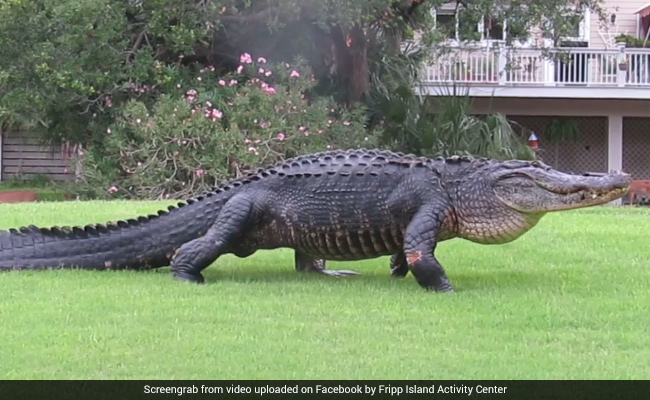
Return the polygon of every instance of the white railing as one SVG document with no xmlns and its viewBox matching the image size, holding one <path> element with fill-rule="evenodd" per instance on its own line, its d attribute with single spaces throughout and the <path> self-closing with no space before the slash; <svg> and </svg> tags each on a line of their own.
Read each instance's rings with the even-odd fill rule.
<svg viewBox="0 0 650 400">
<path fill-rule="evenodd" d="M 500 46 L 490 47 L 459 47 L 440 54 L 434 63 L 426 67 L 425 78 L 426 83 L 454 83 L 478 85 L 542 86 L 559 86 L 576 85 L 587 86 L 650 87 L 650 49 L 642 48 L 627 48 L 621 43 L 617 49 L 567 48 L 541 50 Z"/>
</svg>

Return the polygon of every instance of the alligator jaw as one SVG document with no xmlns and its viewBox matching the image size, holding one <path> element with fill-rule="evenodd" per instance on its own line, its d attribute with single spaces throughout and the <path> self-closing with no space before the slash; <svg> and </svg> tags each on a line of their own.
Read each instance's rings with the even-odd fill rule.
<svg viewBox="0 0 650 400">
<path fill-rule="evenodd" d="M 493 188 L 498 199 L 510 208 L 522 213 L 541 213 L 581 208 L 605 204 L 626 195 L 632 178 L 626 173 L 612 173 L 602 176 L 576 175 L 563 173 L 552 169 L 528 169 L 524 171 L 520 171 L 496 182 Z"/>
</svg>

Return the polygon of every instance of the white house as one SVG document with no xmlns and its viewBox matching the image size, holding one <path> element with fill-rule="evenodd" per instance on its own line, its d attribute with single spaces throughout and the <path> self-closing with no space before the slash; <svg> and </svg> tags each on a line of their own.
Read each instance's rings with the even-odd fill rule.
<svg viewBox="0 0 650 400">
<path fill-rule="evenodd" d="M 504 46 L 504 36 L 512 32 L 507 27 L 507 21 L 495 21 L 487 18 L 479 24 L 482 40 L 468 44 L 459 42 L 457 37 L 451 37 L 449 42 L 453 50 L 443 55 L 425 69 L 426 84 L 420 89 L 422 94 L 428 96 L 443 96 L 449 93 L 451 85 L 459 87 L 474 98 L 475 113 L 500 112 L 528 131 L 537 133 L 540 138 L 541 157 L 548 163 L 561 170 L 599 172 L 614 170 L 625 170 L 638 180 L 650 180 L 650 40 L 647 48 L 631 47 L 623 43 L 617 43 L 617 36 L 623 34 L 642 39 L 648 39 L 650 20 L 650 4 L 642 0 L 607 0 L 605 5 L 610 16 L 606 24 L 600 24 L 597 17 L 588 11 L 576 26 L 575 36 L 563 39 L 567 47 L 553 48 L 539 36 L 513 47 Z M 548 130 L 554 120 L 570 121 L 577 130 L 577 139 L 548 143 L 542 133 Z M 453 23 L 453 7 L 445 7 L 435 12 L 438 23 Z M 533 49 L 533 44 L 545 47 L 548 52 L 561 53 L 562 58 L 543 57 L 541 49 Z"/>
</svg>

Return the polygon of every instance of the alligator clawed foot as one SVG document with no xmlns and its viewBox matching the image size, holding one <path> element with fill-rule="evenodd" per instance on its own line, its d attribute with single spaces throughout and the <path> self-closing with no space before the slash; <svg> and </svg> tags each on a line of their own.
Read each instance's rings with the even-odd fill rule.
<svg viewBox="0 0 650 400">
<path fill-rule="evenodd" d="M 194 274 L 183 271 L 176 271 L 173 273 L 173 277 L 180 280 L 188 282 L 193 283 L 201 284 L 205 282 L 205 280 L 202 274 Z"/>
<path fill-rule="evenodd" d="M 452 293 L 455 291 L 454 290 L 450 283 L 446 282 L 448 283 L 446 283 L 436 286 L 430 288 L 437 292 L 442 293 Z"/>
<path fill-rule="evenodd" d="M 391 276 L 397 278 L 405 278 L 409 271 L 408 272 L 408 268 L 405 268 L 397 267 L 392 269 L 391 270 Z"/>
<path fill-rule="evenodd" d="M 330 276 L 344 276 L 359 275 L 361 274 L 357 272 L 352 270 L 337 270 L 323 269 L 319 269 L 315 271 Z"/>
</svg>

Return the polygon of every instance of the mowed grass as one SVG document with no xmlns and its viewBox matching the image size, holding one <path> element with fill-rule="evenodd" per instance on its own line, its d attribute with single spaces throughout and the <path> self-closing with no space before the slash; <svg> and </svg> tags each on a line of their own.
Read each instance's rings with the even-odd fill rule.
<svg viewBox="0 0 650 400">
<path fill-rule="evenodd" d="M 389 277 L 387 258 L 351 263 L 330 263 L 332 267 L 357 269 L 363 276 L 338 278 L 294 272 L 292 252 L 285 250 L 259 252 L 246 260 L 226 255 L 205 271 L 207 285 L 193 285 L 171 279 L 168 268 L 145 272 L 43 271 L 0 272 L 0 379 L 459 379 L 648 379 L 650 375 L 650 234 L 650 211 L 601 207 L 547 215 L 534 229 L 513 243 L 496 246 L 479 245 L 458 239 L 440 244 L 437 253 L 457 291 L 451 295 L 422 291 L 411 275 L 401 280 Z M 169 204 L 160 202 L 94 202 L 0 205 L 0 229 L 33 224 L 44 226 L 100 222 L 149 213 Z"/>
</svg>

